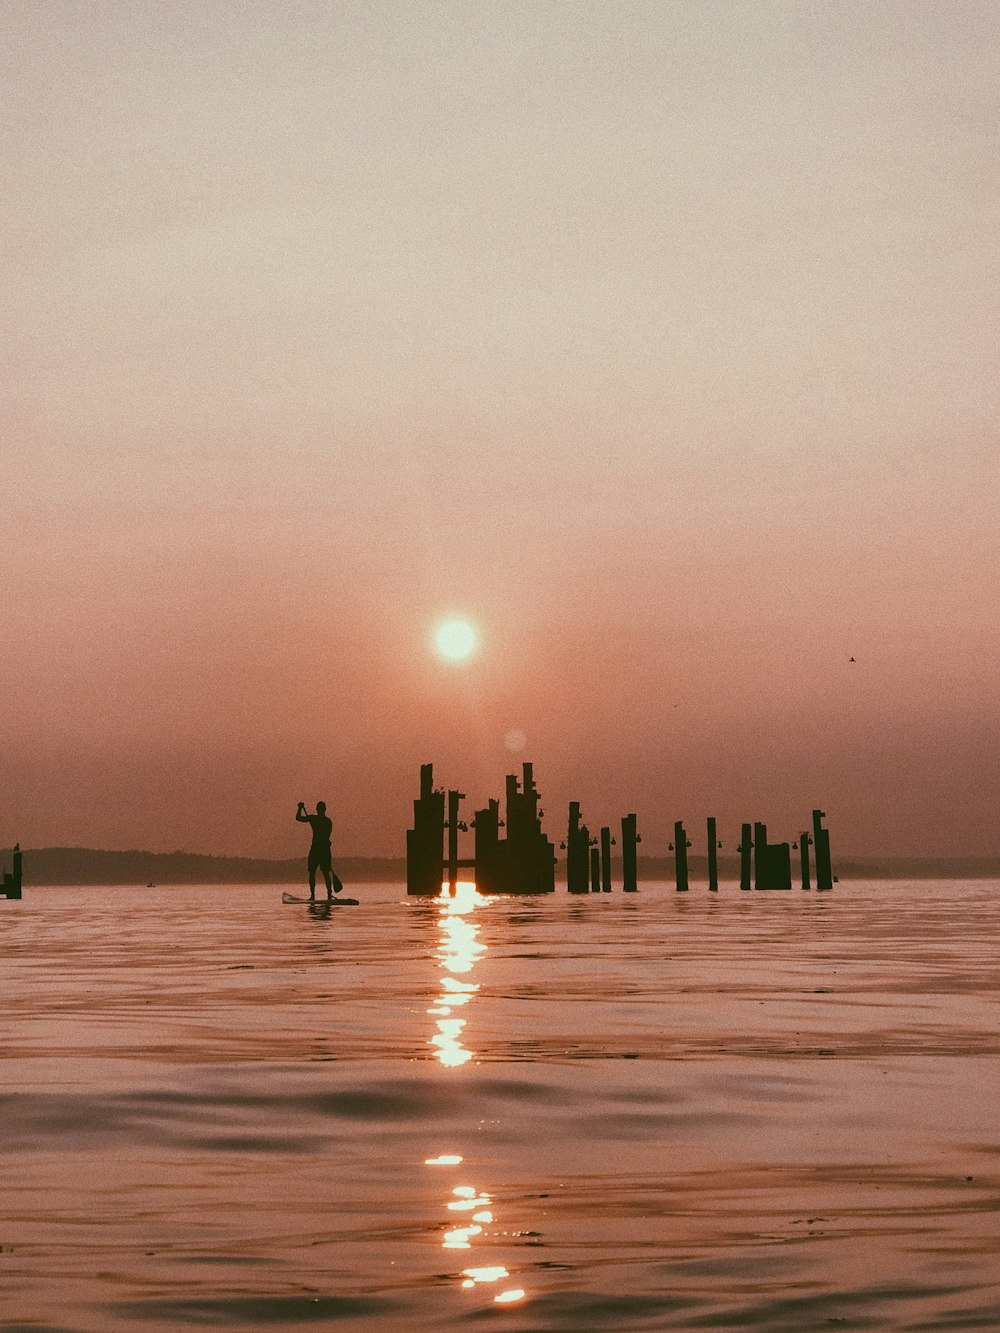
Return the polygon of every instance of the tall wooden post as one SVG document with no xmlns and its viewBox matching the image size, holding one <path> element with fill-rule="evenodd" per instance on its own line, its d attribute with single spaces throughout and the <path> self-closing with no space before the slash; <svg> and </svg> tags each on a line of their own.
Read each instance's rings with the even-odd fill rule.
<svg viewBox="0 0 1000 1333">
<path fill-rule="evenodd" d="M 792 885 L 791 848 L 789 843 L 768 843 L 766 824 L 758 822 L 754 826 L 754 889 L 762 891 L 791 890 Z"/>
<path fill-rule="evenodd" d="M 740 891 L 751 891 L 751 859 L 753 844 L 751 833 L 751 825 L 744 822 L 741 826 L 740 855 Z"/>
<path fill-rule="evenodd" d="M 591 847 L 590 852 L 591 892 L 596 893 L 601 892 L 600 873 L 600 855 L 598 847 Z"/>
<path fill-rule="evenodd" d="M 803 890 L 810 890 L 811 885 L 810 878 L 810 865 L 809 846 L 812 840 L 811 836 L 807 830 L 799 834 L 799 841 L 801 856 L 801 886 Z"/>
<path fill-rule="evenodd" d="M 822 825 L 822 820 L 825 816 L 823 811 L 817 809 L 812 811 L 813 817 L 813 838 L 815 849 L 816 891 L 833 889 L 833 880 L 830 847 L 829 833 Z"/>
<path fill-rule="evenodd" d="M 622 834 L 623 893 L 637 892 L 637 860 L 636 845 L 638 841 L 636 814 L 632 813 L 623 817 L 621 822 Z"/>
<path fill-rule="evenodd" d="M 449 790 L 448 795 L 448 873 L 449 894 L 454 895 L 457 889 L 458 865 L 459 805 L 465 794 L 455 790 Z"/>
<path fill-rule="evenodd" d="M 445 792 L 434 789 L 432 764 L 423 764 L 420 769 L 420 794 L 414 802 L 414 825 L 406 834 L 407 860 L 407 895 L 434 896 L 441 894 L 444 875 Z"/>
<path fill-rule="evenodd" d="M 687 850 L 689 844 L 686 836 L 686 832 L 682 821 L 676 821 L 674 827 L 674 838 L 676 881 L 676 891 L 685 892 L 689 889 Z"/>
<path fill-rule="evenodd" d="M 586 826 L 581 823 L 580 803 L 574 801 L 569 804 L 569 818 L 567 836 L 567 887 L 569 892 L 576 894 L 588 892 L 589 862 L 588 858 L 589 832 Z"/>
<path fill-rule="evenodd" d="M 755 890 L 760 889 L 762 873 L 766 860 L 767 836 L 766 824 L 756 821 L 753 827 L 754 863 L 754 870 L 753 881 Z"/>
<path fill-rule="evenodd" d="M 717 836 L 717 822 L 715 817 L 707 817 L 707 826 L 708 866 L 709 891 L 718 892 Z"/>
<path fill-rule="evenodd" d="M 602 892 L 608 893 L 612 891 L 611 846 L 611 832 L 610 827 L 602 827 L 600 832 L 601 848 L 602 879 L 601 884 Z"/>
</svg>

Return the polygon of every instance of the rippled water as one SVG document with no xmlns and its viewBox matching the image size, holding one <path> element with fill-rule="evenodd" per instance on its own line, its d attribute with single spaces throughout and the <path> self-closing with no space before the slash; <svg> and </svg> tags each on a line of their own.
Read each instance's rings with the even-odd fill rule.
<svg viewBox="0 0 1000 1333">
<path fill-rule="evenodd" d="M 281 888 L 28 889 L 23 903 L 0 903 L 2 1016 L 0 1328 L 84 1333 L 197 1328 L 494 1329 L 947 1330 L 1000 1328 L 999 887 L 995 882 L 839 885 L 832 894 L 677 893 L 648 884 L 638 896 L 483 900 L 464 888 L 454 900 L 412 901 L 397 886 L 360 886 L 361 907 L 325 911 L 280 903 Z"/>
</svg>

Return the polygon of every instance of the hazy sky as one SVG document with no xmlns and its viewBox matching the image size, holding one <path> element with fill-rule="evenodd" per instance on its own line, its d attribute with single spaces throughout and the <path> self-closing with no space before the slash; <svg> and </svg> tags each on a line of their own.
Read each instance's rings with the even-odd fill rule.
<svg viewBox="0 0 1000 1333">
<path fill-rule="evenodd" d="M 998 384 L 1000 9 L 993 1 L 551 0 L 421 2 L 9 0 L 0 14 L 0 220 L 3 240 L 0 842 L 283 855 L 303 847 L 294 802 L 328 800 L 339 852 L 402 854 L 420 761 L 482 803 L 522 759 L 534 760 L 549 832 L 559 837 L 571 797 L 594 826 L 637 810 L 646 853 L 665 851 L 668 823 L 715 814 L 730 846 L 741 820 L 767 819 L 774 837 L 795 835 L 821 803 L 838 851 L 1000 851 L 998 684 Z M 448 666 L 429 648 L 434 626 L 447 613 L 467 614 L 482 636 L 475 661 Z M 528 736 L 522 753 L 504 747 L 512 728 Z"/>
</svg>

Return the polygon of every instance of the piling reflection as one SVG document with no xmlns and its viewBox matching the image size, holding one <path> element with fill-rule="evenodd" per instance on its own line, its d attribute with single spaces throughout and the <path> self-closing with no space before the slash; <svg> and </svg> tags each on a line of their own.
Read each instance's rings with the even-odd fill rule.
<svg viewBox="0 0 1000 1333">
<path fill-rule="evenodd" d="M 480 987 L 467 977 L 486 950 L 474 912 L 491 901 L 478 893 L 474 882 L 458 882 L 454 894 L 443 895 L 438 901 L 440 935 L 435 955 L 441 967 L 440 993 L 427 1011 L 435 1019 L 435 1032 L 428 1042 L 435 1049 L 435 1057 L 445 1068 L 459 1067 L 474 1059 L 474 1052 L 465 1044 L 466 1018 L 455 1014 L 470 1003 Z M 470 1251 L 474 1245 L 488 1242 L 494 1218 L 492 1195 L 474 1184 L 463 1183 L 453 1186 L 445 1206 L 455 1223 L 444 1229 L 441 1246 L 448 1251 Z M 485 1264 L 462 1269 L 459 1279 L 461 1287 L 468 1290 L 500 1284 L 512 1276 L 503 1264 Z M 505 1286 L 492 1297 L 494 1304 L 507 1305 L 522 1300 L 527 1293 L 522 1288 Z M 459 1154 L 442 1153 L 424 1160 L 427 1167 L 460 1167 L 464 1159 Z"/>
</svg>

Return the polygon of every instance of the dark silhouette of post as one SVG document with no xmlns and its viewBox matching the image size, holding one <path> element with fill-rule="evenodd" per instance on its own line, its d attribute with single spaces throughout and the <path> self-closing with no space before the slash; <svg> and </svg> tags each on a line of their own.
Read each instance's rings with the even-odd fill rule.
<svg viewBox="0 0 1000 1333">
<path fill-rule="evenodd" d="M 751 825 L 744 822 L 741 826 L 741 837 L 739 849 L 740 855 L 740 891 L 751 891 L 751 859 L 753 847 L 751 832 Z"/>
<path fill-rule="evenodd" d="M 589 830 L 581 821 L 579 802 L 571 802 L 569 806 L 569 817 L 567 837 L 567 888 L 570 893 L 587 893 L 589 889 L 588 879 L 589 871 Z"/>
<path fill-rule="evenodd" d="M 498 891 L 503 882 L 503 856 L 499 835 L 500 822 L 499 801 L 490 799 L 486 808 L 476 811 L 472 823 L 474 834 L 474 870 L 477 889 L 484 894 Z"/>
<path fill-rule="evenodd" d="M 0 895 L 10 900 L 20 900 L 22 896 L 22 854 L 19 843 L 15 843 L 12 852 L 12 866 L 11 871 L 7 871 L 6 865 L 4 865 L 0 882 Z"/>
<path fill-rule="evenodd" d="M 757 821 L 754 825 L 754 889 L 759 890 L 791 890 L 791 864 L 790 847 L 788 843 L 768 844 L 766 825 Z"/>
<path fill-rule="evenodd" d="M 623 817 L 621 821 L 622 837 L 622 858 L 623 892 L 629 893 L 637 891 L 637 845 L 639 838 L 637 831 L 637 815 L 632 813 Z"/>
<path fill-rule="evenodd" d="M 761 872 L 765 858 L 761 853 L 766 845 L 766 825 L 756 820 L 753 827 L 754 865 L 754 890 L 761 888 L 760 882 Z"/>
<path fill-rule="evenodd" d="M 707 826 L 708 870 L 708 885 L 709 891 L 718 892 L 717 822 L 715 817 L 707 817 Z"/>
<path fill-rule="evenodd" d="M 435 790 L 433 784 L 433 765 L 428 763 L 420 767 L 420 793 L 414 802 L 414 827 L 406 833 L 407 859 L 407 894 L 415 896 L 436 896 L 441 893 L 444 870 L 445 793 L 441 790 Z"/>
<path fill-rule="evenodd" d="M 458 836 L 460 827 L 459 816 L 459 807 L 461 800 L 465 798 L 465 794 L 457 790 L 448 790 L 448 816 L 447 823 L 448 845 L 448 878 L 449 894 L 455 895 L 457 887 L 459 860 L 458 853 Z"/>
<path fill-rule="evenodd" d="M 687 849 L 690 845 L 682 821 L 676 821 L 674 827 L 674 838 L 676 891 L 682 892 L 688 891 L 689 883 Z"/>
<path fill-rule="evenodd" d="M 821 824 L 825 814 L 822 810 L 814 809 L 812 813 L 813 831 L 813 839 L 815 850 L 816 891 L 833 889 L 833 879 L 829 833 Z"/>
<path fill-rule="evenodd" d="M 595 846 L 590 849 L 590 875 L 591 881 L 590 892 L 597 893 L 601 891 L 600 874 L 600 853 L 598 847 Z"/>
<path fill-rule="evenodd" d="M 610 827 L 602 827 L 600 834 L 601 844 L 602 886 L 602 892 L 610 893 L 612 889 L 611 844 L 611 832 Z"/>
<path fill-rule="evenodd" d="M 799 842 L 801 857 L 801 886 L 803 890 L 810 890 L 810 865 L 809 846 L 812 841 L 811 835 L 806 831 L 799 834 Z"/>
</svg>

